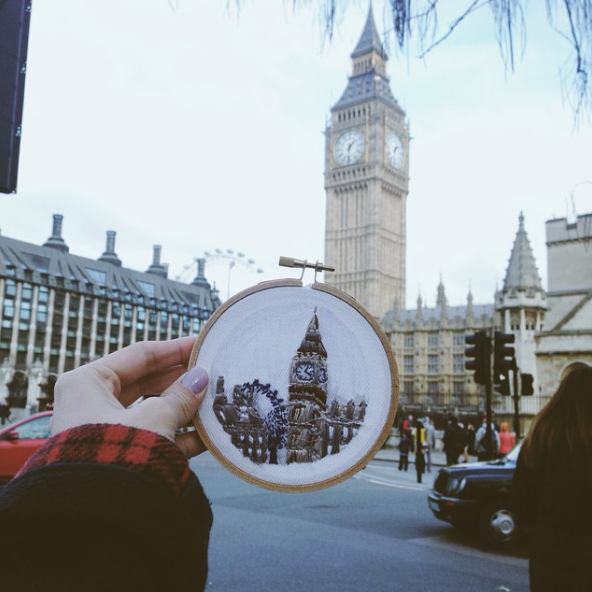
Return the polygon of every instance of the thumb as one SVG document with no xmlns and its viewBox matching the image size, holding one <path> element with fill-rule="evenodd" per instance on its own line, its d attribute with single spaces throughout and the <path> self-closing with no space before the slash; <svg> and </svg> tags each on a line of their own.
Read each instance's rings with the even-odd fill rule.
<svg viewBox="0 0 592 592">
<path fill-rule="evenodd" d="M 209 381 L 207 371 L 200 367 L 194 367 L 182 376 L 174 383 L 163 392 L 159 398 L 161 403 L 167 405 L 171 418 L 175 423 L 173 430 L 188 425 L 195 414 L 204 397 Z"/>
</svg>

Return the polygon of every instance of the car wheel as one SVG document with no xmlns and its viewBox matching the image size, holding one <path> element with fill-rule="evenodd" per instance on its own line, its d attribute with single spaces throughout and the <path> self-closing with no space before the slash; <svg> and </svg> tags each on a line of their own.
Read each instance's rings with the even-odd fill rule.
<svg viewBox="0 0 592 592">
<path fill-rule="evenodd" d="M 497 504 L 487 507 L 483 513 L 481 521 L 481 532 L 486 543 L 497 548 L 504 547 L 510 547 L 516 542 L 519 536 L 519 530 L 515 514 L 505 506 Z"/>
</svg>

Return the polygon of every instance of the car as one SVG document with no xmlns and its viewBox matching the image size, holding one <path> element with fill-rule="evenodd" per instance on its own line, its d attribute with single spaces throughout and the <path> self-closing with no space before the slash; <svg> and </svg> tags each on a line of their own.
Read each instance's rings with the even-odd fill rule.
<svg viewBox="0 0 592 592">
<path fill-rule="evenodd" d="M 34 452 L 46 443 L 50 436 L 50 419 L 53 413 L 49 410 L 31 415 L 0 428 L 0 487 L 6 485 L 18 472 Z"/>
<path fill-rule="evenodd" d="M 453 465 L 440 470 L 435 479 L 433 489 L 428 492 L 428 505 L 435 517 L 460 528 L 476 531 L 486 545 L 500 549 L 515 546 L 521 538 L 522 530 L 511 503 L 510 491 L 520 448 L 519 444 L 509 454 L 498 460 Z"/>
</svg>

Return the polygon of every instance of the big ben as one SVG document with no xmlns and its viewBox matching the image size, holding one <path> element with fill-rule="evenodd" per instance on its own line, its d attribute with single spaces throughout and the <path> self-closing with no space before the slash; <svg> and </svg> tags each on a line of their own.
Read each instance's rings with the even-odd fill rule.
<svg viewBox="0 0 592 592">
<path fill-rule="evenodd" d="M 337 270 L 327 278 L 327 283 L 349 294 L 378 319 L 394 305 L 405 307 L 406 205 L 409 180 L 409 132 L 405 114 L 392 93 L 386 71 L 387 55 L 377 32 L 371 7 L 360 39 L 352 54 L 352 70 L 345 91 L 331 110 L 330 124 L 326 130 L 325 171 L 326 207 L 325 262 Z"/>
</svg>

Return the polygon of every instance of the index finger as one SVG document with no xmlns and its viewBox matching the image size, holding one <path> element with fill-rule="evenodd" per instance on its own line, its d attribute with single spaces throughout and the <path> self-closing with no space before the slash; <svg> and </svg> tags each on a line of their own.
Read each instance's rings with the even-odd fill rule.
<svg viewBox="0 0 592 592">
<path fill-rule="evenodd" d="M 110 368 L 118 377 L 122 388 L 135 382 L 149 374 L 153 374 L 177 365 L 187 365 L 194 344 L 196 340 L 196 336 L 188 336 L 166 341 L 142 341 L 126 347 L 88 365 L 98 364 Z"/>
</svg>

